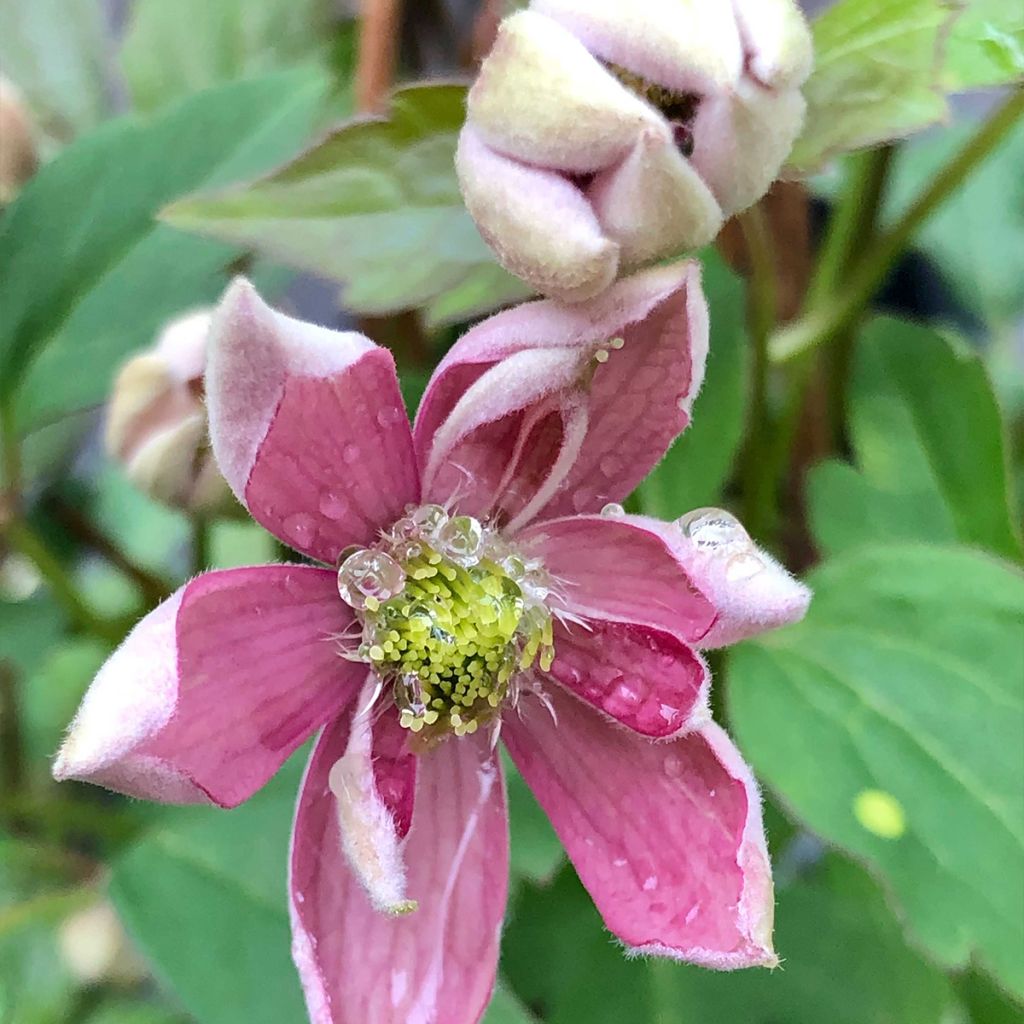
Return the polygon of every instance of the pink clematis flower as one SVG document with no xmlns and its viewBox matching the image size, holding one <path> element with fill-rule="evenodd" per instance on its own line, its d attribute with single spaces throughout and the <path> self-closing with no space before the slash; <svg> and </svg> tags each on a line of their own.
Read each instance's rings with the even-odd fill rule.
<svg viewBox="0 0 1024 1024">
<path fill-rule="evenodd" d="M 708 322 L 696 264 L 680 264 L 625 279 L 593 302 L 566 309 L 544 300 L 498 314 L 467 334 L 439 365 L 410 432 L 390 354 L 362 337 L 299 323 L 269 309 L 245 281 L 232 286 L 215 316 L 206 381 L 213 446 L 223 474 L 255 519 L 319 565 L 273 565 L 208 573 L 193 580 L 141 621 L 97 675 L 54 766 L 57 778 L 80 778 L 145 798 L 235 806 L 261 787 L 293 751 L 319 729 L 295 815 L 289 883 L 294 952 L 313 1024 L 472 1024 L 482 1016 L 494 984 L 508 876 L 508 827 L 498 736 L 549 816 L 611 931 L 629 948 L 725 969 L 772 963 L 772 886 L 756 785 L 735 747 L 708 715 L 709 674 L 699 651 L 797 619 L 809 593 L 754 547 L 729 514 L 701 509 L 673 525 L 624 513 L 619 505 L 687 424 L 704 367 Z"/>
</svg>

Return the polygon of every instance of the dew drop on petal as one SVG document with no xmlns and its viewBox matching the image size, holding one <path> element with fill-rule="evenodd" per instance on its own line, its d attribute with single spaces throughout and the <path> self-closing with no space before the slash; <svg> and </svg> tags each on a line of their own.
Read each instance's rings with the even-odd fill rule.
<svg viewBox="0 0 1024 1024">
<path fill-rule="evenodd" d="M 343 448 L 342 455 L 343 460 L 350 465 L 358 461 L 360 456 L 360 452 L 358 446 L 354 444 L 348 444 Z"/>
<path fill-rule="evenodd" d="M 608 518 L 623 518 L 627 514 L 624 508 L 621 504 L 615 503 L 607 503 L 601 510 L 601 516 Z"/>
<path fill-rule="evenodd" d="M 319 503 L 319 509 L 322 515 L 331 520 L 340 520 L 344 518 L 349 510 L 349 504 L 346 498 L 333 492 L 327 492 L 321 496 Z"/>
<path fill-rule="evenodd" d="M 700 508 L 680 517 L 675 523 L 684 535 L 691 540 L 701 549 L 720 549 L 735 546 L 749 547 L 750 538 L 743 526 L 730 512 L 716 508 Z"/>
<path fill-rule="evenodd" d="M 589 489 L 581 487 L 576 490 L 572 497 L 572 503 L 574 508 L 577 513 L 582 513 L 591 503 L 593 499 L 593 494 Z"/>
<path fill-rule="evenodd" d="M 683 765 L 681 760 L 677 754 L 669 754 L 664 758 L 663 766 L 666 774 L 669 778 L 678 779 L 683 775 Z"/>
<path fill-rule="evenodd" d="M 606 455 L 600 459 L 599 468 L 603 475 L 610 478 L 614 477 L 622 471 L 624 464 L 621 458 L 614 455 Z"/>
<path fill-rule="evenodd" d="M 392 426 L 403 418 L 403 412 L 395 406 L 387 406 L 377 411 L 376 418 L 379 425 L 386 428 Z"/>
<path fill-rule="evenodd" d="M 297 513 L 287 517 L 282 524 L 284 531 L 292 542 L 304 547 L 312 541 L 315 535 L 317 525 L 315 519 L 307 513 Z"/>
<path fill-rule="evenodd" d="M 766 566 L 764 561 L 752 552 L 742 552 L 730 557 L 725 567 L 725 577 L 728 582 L 736 583 L 751 579 L 765 570 Z"/>
</svg>

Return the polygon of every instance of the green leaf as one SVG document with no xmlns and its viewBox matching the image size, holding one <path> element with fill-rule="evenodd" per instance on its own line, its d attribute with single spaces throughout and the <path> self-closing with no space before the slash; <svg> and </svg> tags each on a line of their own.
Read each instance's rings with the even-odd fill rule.
<svg viewBox="0 0 1024 1024">
<path fill-rule="evenodd" d="M 112 999 L 101 1004 L 97 1009 L 81 1020 L 81 1024 L 186 1024 L 181 1017 L 168 1011 L 141 1001 L 131 1001 L 124 999 Z"/>
<path fill-rule="evenodd" d="M 211 301 L 221 289 L 237 250 L 188 237 L 153 221 L 154 213 L 171 199 L 204 184 L 223 185 L 284 158 L 306 138 L 323 95 L 323 79 L 305 72 L 283 74 L 230 85 L 196 95 L 151 120 L 128 118 L 108 124 L 64 151 L 35 177 L 5 213 L 0 225 L 0 398 L 7 401 L 19 384 L 18 419 L 22 431 L 102 399 L 116 364 L 129 350 L 149 342 L 159 325 L 186 307 Z"/>
<path fill-rule="evenodd" d="M 28 674 L 36 669 L 61 636 L 65 623 L 63 614 L 44 591 L 25 600 L 15 601 L 0 598 L 0 663 L 9 662 L 21 673 Z"/>
<path fill-rule="evenodd" d="M 81 129 L 92 127 L 101 120 L 106 104 L 107 85 L 104 68 L 108 46 L 102 6 L 92 0 L 0 0 L 0 65 L 5 76 L 16 83 L 46 132 L 65 142 Z"/>
<path fill-rule="evenodd" d="M 378 314 L 425 305 L 428 321 L 460 319 L 525 296 L 526 286 L 499 270 L 462 203 L 454 170 L 455 142 L 464 117 L 465 87 L 445 84 L 412 86 L 396 92 L 388 120 L 360 118 L 341 127 L 290 165 L 248 186 L 180 200 L 163 213 L 168 223 L 253 249 L 292 265 L 346 283 L 345 304 L 355 311 Z"/>
<path fill-rule="evenodd" d="M 119 58 L 136 109 L 149 111 L 210 86 L 286 68 L 307 61 L 323 60 L 327 55 L 334 16 L 330 0 L 177 0 L 169 5 L 165 0 L 137 0 Z"/>
<path fill-rule="evenodd" d="M 969 1013 L 972 1024 L 1018 1024 L 1024 1017 L 1024 1003 L 1014 1001 L 989 978 L 980 972 L 973 970 L 956 977 L 955 983 L 962 1002 Z"/>
<path fill-rule="evenodd" d="M 511 871 L 514 877 L 527 879 L 533 882 L 542 884 L 551 880 L 564 862 L 564 850 L 547 817 L 509 758 L 505 755 L 503 759 L 506 771 L 511 832 Z"/>
<path fill-rule="evenodd" d="M 49 917 L 48 885 L 54 880 L 46 877 L 39 850 L 0 835 L 0 1020 L 5 1024 L 46 1024 L 67 1019 L 74 993 L 74 982 L 57 949 L 52 923 Z M 2 927 L 4 920 L 17 916 L 17 928 Z"/>
<path fill-rule="evenodd" d="M 89 684 L 109 654 L 109 648 L 98 642 L 86 639 L 72 639 L 45 649 L 45 660 L 33 674 L 27 685 L 21 688 L 21 708 L 25 750 L 29 767 L 38 774 L 49 778 L 50 762 Z"/>
<path fill-rule="evenodd" d="M 944 974 L 907 946 L 879 885 L 861 868 L 832 854 L 809 869 L 804 878 L 778 891 L 775 942 L 784 965 L 780 972 L 746 971 L 727 975 L 669 964 L 651 964 L 666 1020 L 695 1021 L 735 1021 L 747 1024 L 891 1024 L 896 1021 L 917 1024 L 943 1024 L 951 1019 L 955 1005 L 951 987 Z"/>
<path fill-rule="evenodd" d="M 164 812 L 163 824 L 140 841 L 113 866 L 110 894 L 130 932 L 161 978 L 171 986 L 184 1005 L 202 1024 L 276 1024 L 307 1019 L 298 981 L 289 953 L 290 935 L 286 901 L 287 854 L 292 814 L 304 754 L 299 754 L 252 800 L 236 810 L 180 809 Z"/>
<path fill-rule="evenodd" d="M 812 471 L 809 491 L 812 520 L 818 541 L 826 551 L 840 551 L 861 543 L 890 540 L 962 541 L 1017 559 L 1022 550 L 1011 513 L 1004 432 L 999 409 L 982 361 L 969 350 L 931 330 L 893 319 L 878 319 L 859 338 L 851 389 L 850 429 L 860 473 L 845 465 L 828 462 Z"/>
<path fill-rule="evenodd" d="M 1024 8 L 1018 0 L 969 0 L 965 9 L 953 26 L 947 46 L 944 86 L 951 92 L 970 88 L 991 87 L 1018 81 L 1024 76 Z"/>
<path fill-rule="evenodd" d="M 595 908 L 570 867 L 565 867 L 553 884 L 543 887 L 523 886 L 503 935 L 502 964 L 504 975 L 516 994 L 548 1024 L 620 1024 L 649 1021 L 651 1004 L 644 961 L 626 959 L 621 950 L 612 943 Z"/>
<path fill-rule="evenodd" d="M 491 1002 L 481 1024 L 537 1024 L 536 1018 L 524 1007 L 510 990 L 499 981 L 497 985 Z"/>
<path fill-rule="evenodd" d="M 1024 727 L 1024 648 L 1019 639 L 1024 612 L 1024 577 L 1004 564 L 969 549 L 924 545 L 891 545 L 862 549 L 832 561 L 812 576 L 815 598 L 805 622 L 733 650 L 728 664 L 732 728 L 758 773 L 813 830 L 876 868 L 897 898 L 912 936 L 945 965 L 963 965 L 973 953 L 1012 990 L 1024 994 L 1024 919 L 1017 911 L 1024 901 L 1024 761 L 1019 754 Z"/>
<path fill-rule="evenodd" d="M 945 59 L 945 41 L 959 7 L 958 0 L 841 0 L 814 21 L 815 68 L 803 90 L 808 106 L 804 129 L 789 159 L 793 166 L 804 171 L 816 170 L 829 156 L 910 134 L 945 117 L 948 107 L 941 85 Z"/>
<path fill-rule="evenodd" d="M 742 439 L 750 369 L 748 341 L 745 325 L 745 289 L 740 278 L 729 270 L 717 254 L 710 250 L 704 256 L 704 286 L 711 315 L 711 337 L 705 381 L 693 408 L 693 424 L 674 444 L 664 459 L 641 485 L 639 495 L 643 510 L 649 514 L 671 520 L 692 509 L 719 503 Z"/>
</svg>

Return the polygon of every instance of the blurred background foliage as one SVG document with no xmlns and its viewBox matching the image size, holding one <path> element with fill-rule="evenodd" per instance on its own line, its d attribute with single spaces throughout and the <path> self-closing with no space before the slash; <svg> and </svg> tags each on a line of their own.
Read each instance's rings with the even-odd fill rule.
<svg viewBox="0 0 1024 1024">
<path fill-rule="evenodd" d="M 816 588 L 807 621 L 717 658 L 716 704 L 764 784 L 769 840 L 777 870 L 779 971 L 718 975 L 673 963 L 625 959 L 602 925 L 524 784 L 511 777 L 513 892 L 503 943 L 502 980 L 486 1024 L 1010 1024 L 1024 1013 L 1024 606 L 1018 488 L 1024 477 L 1024 125 L 1017 117 L 944 195 L 825 343 L 806 332 L 858 275 L 857 257 L 907 215 L 1002 99 L 991 91 L 948 100 L 965 89 L 1018 88 L 1024 65 L 1024 8 L 1011 0 L 841 0 L 817 20 L 818 69 L 808 88 L 810 119 L 793 161 L 811 177 L 779 187 L 761 204 L 775 254 L 766 266 L 733 227 L 703 259 L 713 327 L 707 379 L 690 429 L 631 500 L 634 508 L 671 519 L 698 505 L 726 505 Z M 301 754 L 252 802 L 232 812 L 153 807 L 49 779 L 49 760 L 94 670 L 139 614 L 202 565 L 225 567 L 285 557 L 261 528 L 242 520 L 194 521 L 141 495 L 101 450 L 102 408 L 117 367 L 177 314 L 212 301 L 240 269 L 294 314 L 333 325 L 359 324 L 396 352 L 412 409 L 434 364 L 469 322 L 527 293 L 495 265 L 462 206 L 451 163 L 467 79 L 500 4 L 436 0 L 409 5 L 396 33 L 397 91 L 389 105 L 361 54 L 358 12 L 334 0 L 0 0 L 0 72 L 20 90 L 42 166 L 5 209 L 0 227 L 0 402 L 4 433 L 0 561 L 0 1023 L 5 1024 L 280 1024 L 305 1018 L 289 952 L 284 862 Z M 851 208 L 861 222 L 843 251 L 837 228 Z M 759 328 L 766 294 L 782 334 Z"/>
</svg>

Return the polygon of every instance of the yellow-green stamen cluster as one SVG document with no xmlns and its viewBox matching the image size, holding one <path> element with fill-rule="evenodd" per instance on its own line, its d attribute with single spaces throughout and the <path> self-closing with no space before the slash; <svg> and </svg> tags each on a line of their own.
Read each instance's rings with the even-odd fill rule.
<svg viewBox="0 0 1024 1024">
<path fill-rule="evenodd" d="M 475 520 L 464 516 L 451 518 L 437 506 L 426 506 L 400 521 L 376 548 L 357 551 L 344 561 L 339 572 L 340 593 L 362 613 L 363 636 L 357 655 L 370 664 L 381 679 L 392 684 L 403 727 L 432 736 L 452 732 L 459 736 L 477 731 L 514 693 L 516 675 L 537 664 L 547 671 L 553 658 L 552 618 L 532 583 L 538 568 L 527 566 Z"/>
<path fill-rule="evenodd" d="M 693 152 L 692 127 L 701 98 L 698 94 L 673 90 L 643 77 L 619 65 L 609 62 L 606 66 L 611 73 L 628 90 L 645 100 L 662 113 L 673 128 L 677 145 L 688 158 Z"/>
</svg>

